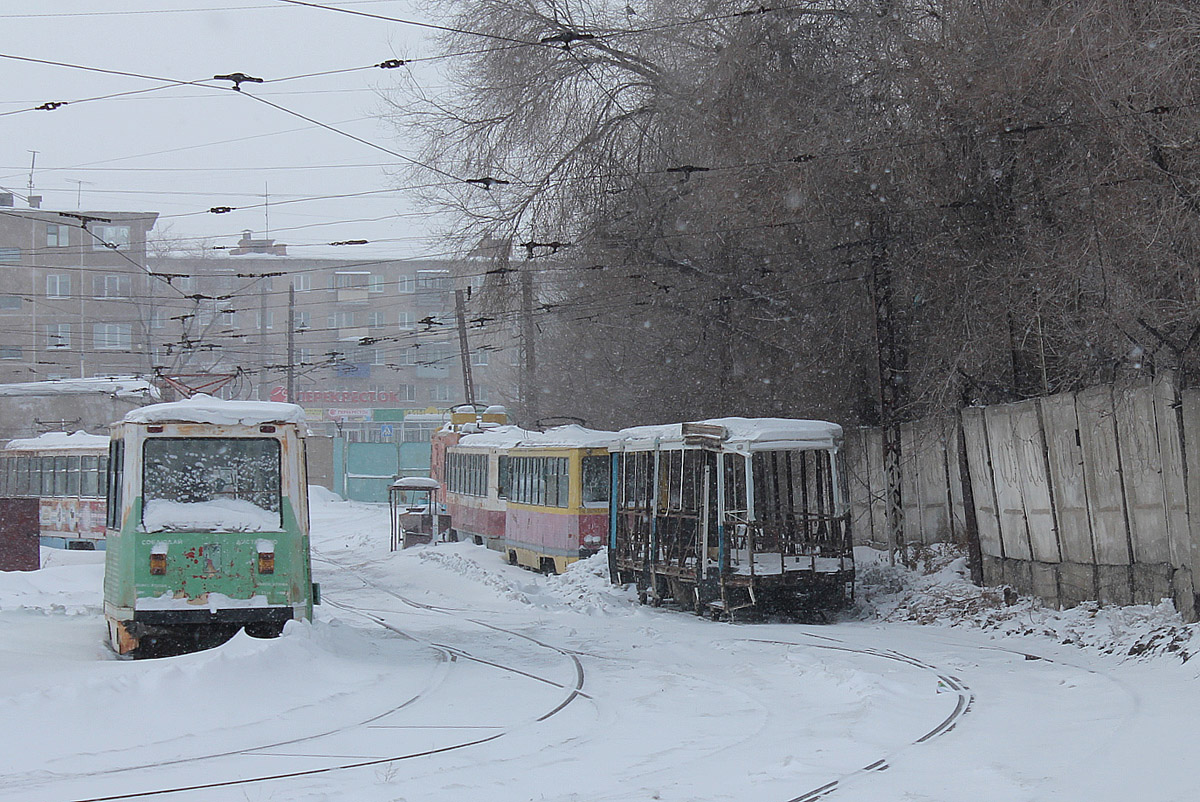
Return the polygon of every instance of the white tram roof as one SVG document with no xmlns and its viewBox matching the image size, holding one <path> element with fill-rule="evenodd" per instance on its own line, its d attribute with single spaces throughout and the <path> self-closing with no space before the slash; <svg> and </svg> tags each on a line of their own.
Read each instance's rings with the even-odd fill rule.
<svg viewBox="0 0 1200 802">
<path fill-rule="evenodd" d="M 229 401 L 202 394 L 198 394 L 189 399 L 146 406 L 131 411 L 124 416 L 124 422 L 140 424 L 178 422 L 249 426 L 272 423 L 305 424 L 304 409 L 296 404 L 261 401 Z"/>
<path fill-rule="evenodd" d="M 740 452 L 788 449 L 809 449 L 832 448 L 838 445 L 842 436 L 842 426 L 824 421 L 777 418 L 756 418 L 726 417 L 693 422 L 632 427 L 619 431 L 611 450 L 647 450 L 656 447 L 677 447 L 687 444 L 697 444 L 701 440 L 720 446 L 723 450 Z"/>
<path fill-rule="evenodd" d="M 427 477 L 400 477 L 391 484 L 391 488 L 415 490 L 438 490 L 441 486 L 437 480 Z"/>
<path fill-rule="evenodd" d="M 100 450 L 107 449 L 110 440 L 108 436 L 89 434 L 83 431 L 77 431 L 73 433 L 59 432 L 48 432 L 33 438 L 11 440 L 5 447 L 6 449 L 23 450 L 61 450 L 84 449 Z"/>
<path fill-rule="evenodd" d="M 526 430 L 516 426 L 502 426 L 486 429 L 479 433 L 463 435 L 457 443 L 462 446 L 502 448 L 545 448 L 556 447 L 579 448 L 605 448 L 611 445 L 616 436 L 615 432 L 589 429 L 575 424 L 571 424 L 552 428 L 544 432 Z"/>
<path fill-rule="evenodd" d="M 496 427 L 482 428 L 472 433 L 464 433 L 458 441 L 457 445 L 484 448 L 495 448 L 506 449 L 514 447 L 526 437 L 535 433 L 514 425 L 501 425 Z"/>
</svg>

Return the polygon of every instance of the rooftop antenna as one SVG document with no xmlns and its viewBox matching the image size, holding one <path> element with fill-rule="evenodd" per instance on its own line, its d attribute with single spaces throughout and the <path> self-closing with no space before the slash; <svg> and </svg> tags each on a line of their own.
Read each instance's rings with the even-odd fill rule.
<svg viewBox="0 0 1200 802">
<path fill-rule="evenodd" d="M 265 230 L 264 239 L 270 239 L 269 218 L 269 183 L 264 182 L 264 206 Z"/>
<path fill-rule="evenodd" d="M 34 196 L 34 172 L 38 151 L 34 150 L 28 150 L 31 154 L 31 165 L 28 182 L 28 196 Z"/>
<path fill-rule="evenodd" d="M 66 179 L 68 182 L 77 184 L 77 209 L 82 210 L 81 199 L 81 189 L 83 184 L 92 185 L 95 183 L 76 179 Z"/>
</svg>

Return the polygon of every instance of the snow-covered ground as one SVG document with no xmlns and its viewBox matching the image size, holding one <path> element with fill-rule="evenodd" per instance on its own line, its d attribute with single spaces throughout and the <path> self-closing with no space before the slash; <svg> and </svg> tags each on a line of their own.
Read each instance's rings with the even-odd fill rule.
<svg viewBox="0 0 1200 802">
<path fill-rule="evenodd" d="M 1190 661 L 1192 634 L 1167 607 L 1055 612 L 968 585 L 953 554 L 933 561 L 927 576 L 894 568 L 863 552 L 859 609 L 830 625 L 712 623 L 677 611 L 640 607 L 633 593 L 608 585 L 601 557 L 579 563 L 561 577 L 544 577 L 504 564 L 497 553 L 468 544 L 441 544 L 389 554 L 386 509 L 313 495 L 314 570 L 325 597 L 314 624 L 291 624 L 281 638 L 265 642 L 240 635 L 215 650 L 154 660 L 118 660 L 105 647 L 101 603 L 102 554 L 45 550 L 43 570 L 0 576 L 0 800 L 192 799 L 197 800 L 513 801 L 692 800 L 904 800 L 1189 800 L 1197 796 L 1190 752 L 1200 733 L 1200 661 Z"/>
</svg>

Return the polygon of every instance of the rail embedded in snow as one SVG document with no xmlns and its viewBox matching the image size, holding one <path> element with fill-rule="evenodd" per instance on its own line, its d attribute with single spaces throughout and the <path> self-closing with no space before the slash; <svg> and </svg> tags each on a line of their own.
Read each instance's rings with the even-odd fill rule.
<svg viewBox="0 0 1200 802">
<path fill-rule="evenodd" d="M 758 451 L 784 449 L 805 449 L 836 448 L 842 439 L 842 426 L 825 421 L 777 418 L 758 418 L 726 417 L 693 422 L 631 427 L 617 433 L 612 449 L 640 450 L 679 445 L 692 442 L 686 428 L 697 424 L 707 427 L 722 427 L 724 434 L 719 438 L 723 449 L 736 451 Z"/>
<path fill-rule="evenodd" d="M 249 426 L 273 423 L 288 423 L 303 426 L 306 420 L 303 408 L 296 404 L 258 401 L 228 401 L 201 394 L 185 400 L 152 405 L 133 410 L 125 415 L 124 422 L 138 424 L 161 423 L 200 423 L 222 425 L 244 425 Z"/>
</svg>

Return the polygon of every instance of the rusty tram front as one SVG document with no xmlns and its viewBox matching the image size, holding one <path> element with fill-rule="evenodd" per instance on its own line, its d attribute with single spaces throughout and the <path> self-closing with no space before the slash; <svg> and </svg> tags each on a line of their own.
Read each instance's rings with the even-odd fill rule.
<svg viewBox="0 0 1200 802">
<path fill-rule="evenodd" d="M 611 580 L 617 584 L 635 584 L 644 603 L 670 601 L 699 613 L 726 618 L 743 609 L 786 614 L 808 614 L 845 607 L 853 598 L 854 563 L 843 467 L 838 457 L 843 432 L 837 424 L 810 420 L 726 418 L 623 429 L 612 447 L 612 483 L 608 553 Z"/>
</svg>

